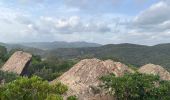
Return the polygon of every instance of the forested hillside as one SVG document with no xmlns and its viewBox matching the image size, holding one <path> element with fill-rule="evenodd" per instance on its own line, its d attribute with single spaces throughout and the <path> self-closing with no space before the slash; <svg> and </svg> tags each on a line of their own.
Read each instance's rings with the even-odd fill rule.
<svg viewBox="0 0 170 100">
<path fill-rule="evenodd" d="M 130 64 L 138 67 L 145 64 L 149 63 L 158 64 L 163 66 L 167 68 L 170 68 L 170 51 L 169 53 L 170 48 L 170 44 L 164 44 L 152 46 L 148 46 L 132 44 L 112 44 L 108 44 L 110 45 L 105 45 L 100 47 L 82 48 L 69 48 L 52 50 L 47 52 L 46 55 L 47 56 L 52 55 L 60 58 L 67 59 L 72 59 L 79 58 L 77 59 L 86 58 L 90 58 L 94 57 L 102 59 L 112 59 L 121 61 L 127 64 Z"/>
<path fill-rule="evenodd" d="M 37 55 L 33 55 L 32 60 L 31 58 L 31 63 L 30 63 L 28 68 L 25 74 L 25 75 L 30 77 L 34 75 L 36 75 L 42 78 L 42 79 L 50 81 L 61 75 L 63 73 L 70 69 L 77 61 L 75 60 L 66 60 L 60 59 L 56 57 L 50 56 L 45 59 L 44 59 Z M 8 49 L 4 48 L 6 47 L 0 46 L 0 67 L 4 66 L 3 65 L 8 59 L 15 51 L 22 50 L 20 49 L 13 49 L 9 51 L 6 50 Z M 0 80 L 4 79 L 3 78 L 3 76 L 6 80 L 8 77 L 9 76 L 10 77 L 12 73 L 4 73 L 0 71 L 0 76 L 1 74 Z M 10 78 L 9 80 L 11 80 Z"/>
<path fill-rule="evenodd" d="M 111 58 L 117 60 L 110 52 L 111 56 L 108 56 L 110 51 L 111 52 L 121 50 L 127 50 L 122 53 L 125 53 L 129 48 L 129 53 L 133 49 L 141 50 L 148 47 L 143 46 L 128 44 L 123 44 L 119 45 L 114 45 L 114 47 L 109 49 L 105 49 L 113 46 L 109 45 L 97 48 L 86 48 L 72 49 L 78 51 L 73 53 L 80 55 L 73 55 L 66 57 L 67 55 L 62 56 L 56 55 L 49 55 L 45 57 L 45 59 L 40 56 L 34 55 L 33 56 L 29 65 L 26 69 L 26 73 L 24 73 L 24 76 L 20 76 L 14 73 L 4 72 L 2 69 L 0 72 L 0 100 L 10 100 L 14 99 L 19 100 L 86 100 L 85 97 L 89 96 L 92 98 L 97 98 L 96 100 L 125 100 L 123 99 L 130 100 L 151 100 L 149 99 L 156 100 L 169 100 L 170 96 L 169 97 L 170 89 L 170 82 L 166 80 L 169 80 L 169 76 L 170 76 L 169 72 L 163 73 L 166 71 L 160 65 L 160 68 L 164 70 L 161 71 L 158 66 L 154 65 L 157 68 L 154 68 L 155 72 L 153 73 L 158 73 L 158 76 L 151 75 L 139 74 L 144 72 L 138 72 L 137 69 L 132 69 L 132 67 L 129 67 L 120 62 L 116 62 L 111 60 L 107 60 L 103 61 L 95 59 L 89 59 L 83 60 L 78 63 L 77 62 L 81 59 L 89 57 L 98 57 L 104 59 Z M 14 49 L 8 52 L 7 52 L 6 48 L 2 46 L 0 50 L 0 54 L 1 64 L 4 64 L 7 60 L 17 49 Z M 97 85 L 92 83 L 95 82 L 103 82 L 102 86 L 99 84 Z M 165 80 L 161 78 L 163 77 L 162 74 L 167 76 Z M 103 51 L 103 55 L 97 55 L 102 51 Z M 102 94 L 101 95 L 100 99 L 98 99 L 98 94 Z M 159 83 L 158 87 L 155 83 Z M 121 52 L 116 54 L 121 55 Z M 88 50 L 82 52 L 81 50 Z M 87 56 L 85 54 L 91 54 Z M 69 89 L 75 89 L 73 91 Z M 81 93 L 84 93 L 81 97 Z M 104 91 L 108 91 L 106 92 L 103 94 Z M 59 50 L 64 50 L 63 48 Z M 92 51 L 87 51 L 90 49 Z M 147 73 L 154 72 L 152 71 Z M 56 53 L 50 52 L 54 54 Z M 71 52 L 68 53 L 71 54 Z M 75 87 L 78 86 L 78 88 Z"/>
<path fill-rule="evenodd" d="M 19 43 L 19 44 L 27 47 L 36 48 L 44 50 L 50 50 L 60 48 L 74 48 L 89 47 L 97 47 L 102 45 L 95 43 L 81 42 L 66 42 L 60 41 L 56 41 L 54 42 L 39 42 L 25 43 Z"/>
<path fill-rule="evenodd" d="M 7 50 L 4 46 L 0 46 L 0 67 L 6 60 L 6 55 L 7 57 L 6 53 L 7 55 Z"/>
<path fill-rule="evenodd" d="M 168 69 L 170 69 L 170 51 L 169 53 L 170 48 L 170 44 L 161 44 L 153 46 L 149 46 L 132 44 L 110 44 L 106 45 L 98 47 L 92 47 L 74 48 L 61 48 L 50 50 L 43 50 L 35 48 L 27 47 L 22 47 L 18 48 L 15 46 L 12 47 L 16 47 L 10 51 L 21 50 L 23 50 L 27 52 L 31 53 L 35 55 L 39 55 L 43 58 L 45 59 L 53 57 L 54 58 L 62 59 L 67 60 L 74 59 L 79 60 L 85 58 L 91 58 L 95 57 L 101 59 L 112 59 L 117 61 L 117 60 L 125 63 L 128 64 L 132 65 L 136 67 L 140 67 L 142 65 L 149 63 L 157 64 L 167 68 Z"/>
</svg>

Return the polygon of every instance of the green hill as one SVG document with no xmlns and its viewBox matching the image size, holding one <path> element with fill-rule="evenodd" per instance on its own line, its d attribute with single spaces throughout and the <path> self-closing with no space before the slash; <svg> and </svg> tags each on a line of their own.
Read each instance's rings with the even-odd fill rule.
<svg viewBox="0 0 170 100">
<path fill-rule="evenodd" d="M 6 58 L 7 49 L 3 46 L 0 46 L 0 68 L 1 66 L 1 65 L 5 62 Z"/>
<path fill-rule="evenodd" d="M 39 42 L 25 43 L 19 43 L 19 44 L 27 47 L 36 48 L 44 50 L 49 50 L 61 48 L 74 48 L 89 47 L 97 47 L 102 45 L 95 43 L 81 42 L 66 42 L 60 41 L 56 41 L 54 42 Z"/>
<path fill-rule="evenodd" d="M 73 59 L 78 58 L 76 59 L 86 58 L 90 58 L 95 57 L 101 59 L 114 59 L 119 60 L 127 64 L 130 64 L 138 67 L 145 64 L 149 63 L 158 64 L 170 69 L 170 44 L 163 44 L 152 46 L 148 46 L 132 44 L 108 44 L 110 45 L 106 45 L 99 47 L 80 48 L 62 48 L 54 50 L 49 50 L 51 51 L 46 52 L 46 56 L 55 56 L 64 59 Z"/>
<path fill-rule="evenodd" d="M 101 59 L 109 59 L 118 60 L 124 63 L 139 67 L 145 64 L 149 63 L 158 64 L 170 70 L 170 44 L 160 44 L 153 46 L 147 46 L 143 45 L 131 44 L 126 43 L 124 44 L 110 44 L 97 47 L 93 47 L 71 48 L 61 48 L 61 47 L 56 49 L 50 50 L 44 50 L 30 47 L 19 45 L 5 44 L 7 45 L 2 44 L 8 48 L 13 49 L 19 48 L 31 53 L 35 55 L 40 55 L 45 58 L 48 58 L 53 57 L 66 60 L 71 59 L 76 59 L 91 58 L 95 57 Z"/>
</svg>

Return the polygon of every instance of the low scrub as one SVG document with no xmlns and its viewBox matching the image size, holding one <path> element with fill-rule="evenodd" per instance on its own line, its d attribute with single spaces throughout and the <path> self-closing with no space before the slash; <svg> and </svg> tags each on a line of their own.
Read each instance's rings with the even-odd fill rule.
<svg viewBox="0 0 170 100">
<path fill-rule="evenodd" d="M 127 74 L 122 77 L 115 77 L 115 75 L 111 74 L 112 75 L 105 76 L 101 78 L 104 83 L 104 86 L 110 93 L 112 95 L 118 100 L 170 100 L 170 82 L 168 81 L 162 81 L 158 76 L 142 74 L 138 73 L 133 73 L 135 74 Z"/>
<path fill-rule="evenodd" d="M 39 77 L 35 76 L 34 76 L 30 78 L 26 77 L 21 77 L 11 82 L 0 86 L 0 100 L 63 100 L 62 94 L 66 92 L 68 90 L 67 86 L 64 85 L 60 83 L 56 83 L 55 85 L 49 85 L 49 84 L 47 81 L 43 81 L 43 79 Z"/>
</svg>

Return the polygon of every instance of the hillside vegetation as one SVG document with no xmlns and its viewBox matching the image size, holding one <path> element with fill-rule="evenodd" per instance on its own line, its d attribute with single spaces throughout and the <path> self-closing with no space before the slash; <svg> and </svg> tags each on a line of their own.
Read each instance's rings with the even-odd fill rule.
<svg viewBox="0 0 170 100">
<path fill-rule="evenodd" d="M 58 49 L 46 50 L 36 49 L 40 47 L 38 45 L 37 47 L 35 43 L 34 48 L 22 46 L 18 47 L 12 46 L 17 50 L 23 50 L 27 52 L 29 52 L 35 55 L 39 55 L 44 58 L 49 58 L 51 57 L 58 58 L 66 60 L 70 59 L 74 59 L 78 60 L 86 58 L 93 58 L 93 57 L 101 59 L 112 59 L 118 61 L 120 61 L 128 65 L 132 65 L 136 67 L 139 67 L 146 64 L 151 63 L 160 65 L 169 70 L 170 70 L 170 51 L 169 53 L 170 48 L 170 44 L 161 44 L 153 46 L 149 46 L 132 44 L 113 44 L 105 45 L 97 47 L 88 47 L 78 48 L 74 48 L 70 45 L 69 47 L 65 48 L 61 46 L 60 47 L 56 46 Z M 55 45 L 52 44 L 50 44 L 54 46 L 52 47 L 55 48 Z M 28 44 L 31 45 L 31 44 L 32 43 Z M 42 45 L 45 46 L 45 45 L 46 44 Z"/>
<path fill-rule="evenodd" d="M 43 59 L 39 56 L 37 55 L 33 55 L 33 56 L 27 70 L 25 74 L 26 75 L 30 77 L 34 75 L 36 75 L 40 77 L 44 80 L 52 81 L 53 80 L 57 78 L 55 77 L 58 77 L 65 72 L 71 68 L 77 61 L 73 60 L 66 60 L 60 59 L 56 57 L 54 57 L 52 56 L 45 59 Z M 15 51 L 22 50 L 20 49 L 13 49 L 8 52 L 6 48 L 2 46 L 0 48 L 0 67 L 4 66 L 3 65 L 8 59 Z M 14 74 L 10 73 L 5 73 L 0 71 L 0 81 L 4 79 L 3 78 L 7 80 L 11 80 L 15 78 L 9 79 L 8 78 Z"/>
<path fill-rule="evenodd" d="M 48 58 L 45 60 L 41 60 L 41 57 L 39 56 L 33 56 L 31 63 L 28 68 L 27 71 L 26 75 L 30 76 L 35 75 L 36 75 L 44 79 L 45 80 L 51 81 L 55 79 L 61 75 L 65 72 L 69 70 L 76 62 L 77 61 L 69 60 L 61 60 L 57 58 Z"/>
<path fill-rule="evenodd" d="M 68 42 L 56 41 L 54 42 L 40 42 L 26 43 L 19 43 L 19 44 L 27 47 L 36 48 L 44 50 L 50 50 L 60 48 L 74 48 L 89 47 L 97 47 L 102 45 L 95 43 L 81 42 Z"/>
<path fill-rule="evenodd" d="M 7 53 L 7 49 L 3 46 L 0 46 L 0 66 L 2 66 L 2 64 L 7 60 L 7 56 L 6 58 L 7 54 L 6 56 Z"/>
<path fill-rule="evenodd" d="M 104 82 L 105 83 L 103 87 L 109 90 L 110 94 L 114 95 L 115 100 L 169 100 L 170 98 L 170 82 L 166 81 L 161 81 L 159 77 L 160 76 L 148 75 L 136 73 L 132 74 L 127 74 L 122 77 L 114 77 L 116 76 L 112 74 L 112 75 L 105 76 L 101 78 Z M 156 85 L 157 83 L 157 87 Z"/>
<path fill-rule="evenodd" d="M 87 58 L 91 58 L 95 57 L 101 59 L 110 59 L 117 60 L 123 62 L 127 64 L 130 64 L 136 67 L 139 67 L 145 64 L 150 63 L 157 64 L 162 66 L 168 69 L 170 69 L 170 51 L 169 53 L 170 48 L 170 44 L 164 44 L 152 46 L 148 46 L 131 44 L 119 44 L 115 45 L 113 44 L 109 44 L 111 45 L 106 45 L 99 47 L 80 48 L 62 48 L 54 50 L 48 51 L 46 52 L 46 56 L 48 56 L 52 55 L 60 58 L 67 59 L 76 59 L 74 58 L 80 59 Z"/>
<path fill-rule="evenodd" d="M 169 100 L 170 98 L 169 93 L 170 95 L 170 81 L 162 80 L 159 76 L 140 74 L 120 62 L 116 62 L 109 60 L 104 61 L 92 59 L 91 61 L 87 60 L 80 61 L 79 63 L 74 66 L 73 65 L 80 59 L 83 59 L 83 57 L 90 57 L 88 56 L 76 57 L 78 60 L 73 60 L 71 56 L 67 58 L 60 59 L 55 55 L 47 56 L 45 60 L 38 56 L 33 55 L 32 59 L 30 64 L 26 70 L 27 70 L 24 76 L 20 76 L 13 73 L 4 72 L 0 71 L 0 100 L 78 100 L 80 95 L 83 91 L 80 90 L 84 88 L 82 86 L 88 90 L 92 90 L 90 93 L 96 94 L 102 93 L 101 98 L 96 100 L 114 100 L 112 99 L 119 100 Z M 1 47 L 1 57 L 2 65 L 7 60 L 16 49 L 12 50 L 8 53 L 5 47 Z M 103 82 L 101 85 L 94 85 L 90 82 L 100 82 L 100 77 Z M 76 84 L 71 85 L 71 84 L 67 85 L 66 83 L 74 82 L 74 80 Z M 75 89 L 77 96 L 74 91 L 70 92 L 69 88 Z M 109 99 L 100 99 L 107 96 L 112 97 Z M 73 88 L 77 83 L 79 88 Z M 67 96 L 67 92 L 73 94 Z M 85 96 L 79 99 L 84 100 Z M 66 81 L 71 81 L 64 83 L 65 79 L 66 77 Z M 107 91 L 103 95 L 103 91 Z M 64 81 L 61 80 L 61 76 L 64 80 Z M 49 81 L 52 81 L 52 83 L 49 84 Z M 82 81 L 85 82 L 83 86 Z M 110 73 L 112 75 L 106 75 Z M 98 56 L 99 57 L 103 58 L 102 56 Z M 138 48 L 137 46 L 133 48 Z M 94 57 L 98 55 L 93 55 Z M 72 77 L 75 75 L 75 78 Z M 85 85 L 89 85 L 88 87 Z M 61 81 L 62 83 L 58 82 Z M 121 77 L 118 76 L 121 75 Z M 77 80 L 80 79 L 80 81 Z M 97 50 L 96 53 L 97 54 Z"/>
<path fill-rule="evenodd" d="M 35 76 L 34 76 L 30 78 L 26 77 L 21 77 L 17 79 L 16 80 L 9 83 L 7 83 L 4 85 L 0 85 L 0 100 L 63 100 L 62 94 L 66 92 L 68 89 L 68 87 L 60 83 L 57 83 L 53 85 L 49 85 L 47 81 L 43 81 L 43 79 L 39 77 Z M 71 100 L 70 98 L 69 100 Z"/>
</svg>

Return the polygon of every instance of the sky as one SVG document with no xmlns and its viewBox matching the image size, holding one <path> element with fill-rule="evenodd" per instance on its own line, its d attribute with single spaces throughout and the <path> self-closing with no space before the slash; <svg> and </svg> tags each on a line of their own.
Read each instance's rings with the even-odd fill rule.
<svg viewBox="0 0 170 100">
<path fill-rule="evenodd" d="M 105 44 L 130 43 L 150 45 L 158 44 L 163 43 L 170 43 L 170 0 L 0 0 L 0 42 L 10 43 L 27 42 L 41 42 L 64 41 L 70 42 L 81 41 L 92 42 L 96 43 Z"/>
</svg>

